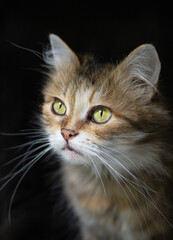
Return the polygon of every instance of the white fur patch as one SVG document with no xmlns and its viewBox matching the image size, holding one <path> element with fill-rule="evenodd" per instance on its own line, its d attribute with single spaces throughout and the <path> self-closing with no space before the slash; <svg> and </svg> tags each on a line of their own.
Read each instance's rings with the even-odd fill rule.
<svg viewBox="0 0 173 240">
<path fill-rule="evenodd" d="M 90 89 L 85 89 L 87 90 L 82 89 L 78 89 L 80 90 L 77 90 L 76 94 L 75 105 L 75 109 L 76 115 L 78 112 L 80 120 L 81 119 L 84 119 L 86 117 L 87 113 L 90 108 L 90 106 L 89 99 L 92 93 L 92 90 Z"/>
</svg>

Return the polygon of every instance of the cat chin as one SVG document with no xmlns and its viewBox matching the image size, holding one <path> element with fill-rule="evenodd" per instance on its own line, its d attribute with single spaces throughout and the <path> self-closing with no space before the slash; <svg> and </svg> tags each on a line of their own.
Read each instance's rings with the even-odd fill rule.
<svg viewBox="0 0 173 240">
<path fill-rule="evenodd" d="M 63 152 L 70 158 L 77 158 L 80 154 L 81 156 L 81 154 L 73 149 L 67 147 L 63 149 Z"/>
<path fill-rule="evenodd" d="M 61 150 L 61 156 L 64 161 L 70 163 L 70 164 L 79 165 L 84 165 L 84 160 L 82 154 L 72 149 L 64 148 L 65 149 Z"/>
<path fill-rule="evenodd" d="M 72 165 L 74 165 L 83 166 L 88 165 L 84 163 L 84 160 L 80 159 L 82 158 L 72 156 L 72 157 L 67 156 L 63 156 L 63 159 L 65 163 Z"/>
</svg>

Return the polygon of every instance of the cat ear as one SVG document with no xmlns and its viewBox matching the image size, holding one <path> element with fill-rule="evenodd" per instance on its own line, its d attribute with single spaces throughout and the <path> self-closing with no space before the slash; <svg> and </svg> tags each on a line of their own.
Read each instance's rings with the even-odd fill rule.
<svg viewBox="0 0 173 240">
<path fill-rule="evenodd" d="M 56 35 L 54 34 L 50 34 L 49 37 L 51 48 L 51 50 L 47 52 L 47 56 L 49 64 L 50 64 L 57 68 L 62 68 L 74 67 L 79 65 L 79 61 L 77 56 L 76 55 L 67 45 L 67 44 Z"/>
<path fill-rule="evenodd" d="M 151 98 L 157 90 L 157 84 L 159 77 L 161 66 L 161 64 L 156 50 L 154 46 L 150 44 L 144 44 L 135 49 L 134 51 L 129 54 L 123 62 L 124 67 L 126 73 L 131 80 L 135 79 L 136 80 L 142 80 L 142 81 L 147 84 L 143 84 L 140 86 L 147 86 L 148 96 L 151 100 Z"/>
</svg>

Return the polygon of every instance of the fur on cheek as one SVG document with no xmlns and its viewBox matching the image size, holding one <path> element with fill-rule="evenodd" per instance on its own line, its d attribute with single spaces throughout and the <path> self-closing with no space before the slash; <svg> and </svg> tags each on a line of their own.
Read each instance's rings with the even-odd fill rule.
<svg viewBox="0 0 173 240">
<path fill-rule="evenodd" d="M 57 130 L 59 131 L 55 131 L 57 132 L 53 134 L 50 134 L 49 140 L 50 144 L 53 148 L 56 153 L 58 151 L 65 147 L 66 143 L 61 134 L 60 130 Z"/>
</svg>

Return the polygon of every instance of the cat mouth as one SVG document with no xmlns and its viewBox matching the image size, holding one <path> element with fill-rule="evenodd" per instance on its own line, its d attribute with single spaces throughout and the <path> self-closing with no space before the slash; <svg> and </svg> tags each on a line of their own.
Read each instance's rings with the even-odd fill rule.
<svg viewBox="0 0 173 240">
<path fill-rule="evenodd" d="M 67 143 L 65 147 L 62 148 L 62 150 L 70 152 L 74 154 L 81 154 L 74 149 Z"/>
<path fill-rule="evenodd" d="M 66 150 L 66 148 L 70 151 L 75 151 L 71 146 L 67 144 L 65 148 Z"/>
</svg>

